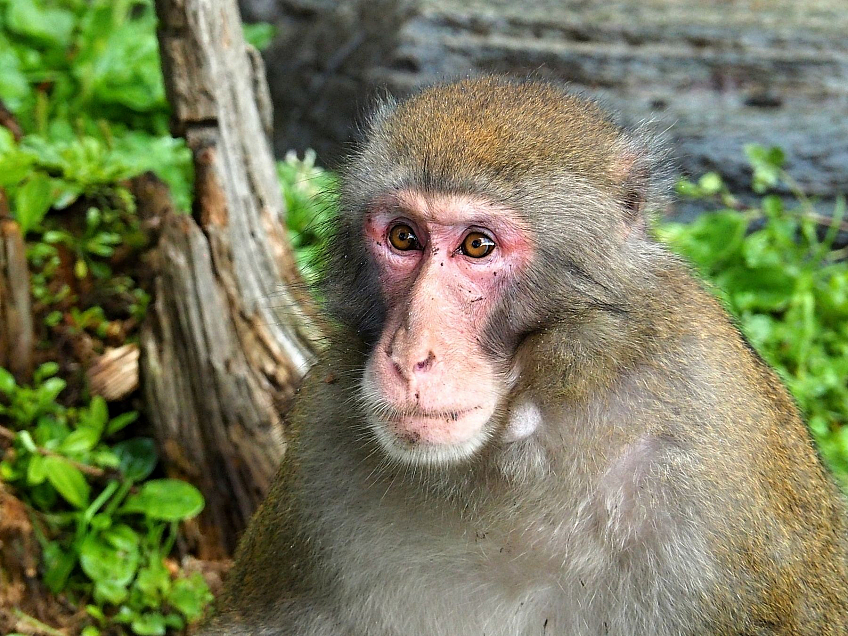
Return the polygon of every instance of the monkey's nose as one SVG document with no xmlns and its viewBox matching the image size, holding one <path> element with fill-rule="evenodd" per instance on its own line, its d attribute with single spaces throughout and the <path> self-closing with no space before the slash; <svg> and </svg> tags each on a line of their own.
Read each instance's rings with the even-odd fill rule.
<svg viewBox="0 0 848 636">
<path fill-rule="evenodd" d="M 414 372 L 419 373 L 423 373 L 428 371 L 433 365 L 435 361 L 436 357 L 433 351 L 429 350 L 426 358 L 416 363 L 413 368 Z"/>
<path fill-rule="evenodd" d="M 387 356 L 396 374 L 407 382 L 417 375 L 421 375 L 428 372 L 433 366 L 436 360 L 436 355 L 432 350 L 428 350 L 426 357 L 416 362 L 411 362 L 417 358 L 414 352 L 409 352 L 404 355 L 398 355 L 397 349 L 391 348 L 386 351 Z"/>
</svg>

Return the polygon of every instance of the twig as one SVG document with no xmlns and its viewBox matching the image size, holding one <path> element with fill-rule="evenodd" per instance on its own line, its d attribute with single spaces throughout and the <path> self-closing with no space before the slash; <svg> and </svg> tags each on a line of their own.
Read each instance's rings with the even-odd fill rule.
<svg viewBox="0 0 848 636">
<path fill-rule="evenodd" d="M 73 460 L 59 453 L 37 446 L 35 451 L 44 456 L 55 457 L 60 457 L 85 474 L 93 477 L 102 478 L 107 475 L 107 471 L 102 469 Z M 0 426 L 0 437 L 12 441 L 16 438 L 16 433 L 6 427 Z"/>
</svg>

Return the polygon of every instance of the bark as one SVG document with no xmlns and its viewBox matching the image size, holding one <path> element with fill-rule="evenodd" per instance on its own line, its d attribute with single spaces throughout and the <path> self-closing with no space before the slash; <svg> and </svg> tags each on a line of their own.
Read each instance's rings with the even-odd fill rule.
<svg viewBox="0 0 848 636">
<path fill-rule="evenodd" d="M 149 413 L 169 474 L 189 479 L 200 487 L 208 502 L 200 520 L 201 558 L 208 558 L 232 551 L 241 530 L 268 488 L 285 447 L 283 415 L 313 357 L 318 336 L 317 321 L 290 252 L 284 228 L 278 224 L 285 210 L 266 133 L 269 120 L 261 59 L 246 48 L 235 0 L 157 0 L 160 45 L 167 92 L 173 111 L 173 133 L 183 136 L 194 155 L 196 178 L 193 215 L 176 213 L 161 192 L 162 186 L 152 182 L 137 190 L 159 217 L 160 239 L 152 258 L 154 302 L 140 337 L 142 384 Z"/>
<path fill-rule="evenodd" d="M 29 382 L 33 368 L 34 336 L 30 297 L 30 283 L 24 243 L 18 224 L 8 218 L 8 209 L 3 191 L 0 188 L 0 366 L 10 371 L 16 378 L 18 382 Z"/>
</svg>

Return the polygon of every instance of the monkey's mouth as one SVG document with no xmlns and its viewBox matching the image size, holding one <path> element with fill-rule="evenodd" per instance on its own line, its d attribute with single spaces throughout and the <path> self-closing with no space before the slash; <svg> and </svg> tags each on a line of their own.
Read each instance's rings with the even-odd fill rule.
<svg viewBox="0 0 848 636">
<path fill-rule="evenodd" d="M 372 411 L 369 423 L 377 438 L 390 454 L 406 461 L 418 461 L 437 462 L 461 459 L 471 454 L 485 442 L 489 435 L 486 425 L 491 418 L 492 410 L 480 405 L 470 408 L 430 410 L 417 408 L 405 409 L 388 408 L 382 404 L 383 408 Z"/>
<path fill-rule="evenodd" d="M 398 410 L 391 412 L 387 415 L 386 420 L 390 422 L 399 422 L 405 419 L 436 420 L 450 422 L 455 422 L 469 413 L 482 407 L 475 407 L 468 409 L 451 410 L 439 411 L 432 411 L 415 408 L 410 410 Z"/>
</svg>

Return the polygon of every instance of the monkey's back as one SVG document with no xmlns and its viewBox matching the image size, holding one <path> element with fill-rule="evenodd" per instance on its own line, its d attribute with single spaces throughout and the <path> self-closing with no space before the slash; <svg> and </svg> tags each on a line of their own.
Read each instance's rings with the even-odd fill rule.
<svg viewBox="0 0 848 636">
<path fill-rule="evenodd" d="M 727 376 L 728 395 L 725 402 L 716 405 L 716 419 L 727 424 L 706 430 L 705 448 L 729 448 L 734 451 L 724 458 L 719 452 L 713 458 L 716 475 L 724 475 L 727 482 L 716 486 L 723 497 L 716 500 L 715 518 L 722 522 L 714 540 L 715 555 L 733 575 L 726 597 L 728 615 L 739 614 L 738 601 L 739 589 L 750 598 L 747 609 L 753 630 L 779 634 L 848 634 L 848 525 L 844 498 L 825 468 L 796 405 L 778 376 L 756 353 L 725 316 L 720 347 L 708 342 L 703 349 L 715 369 Z"/>
</svg>

